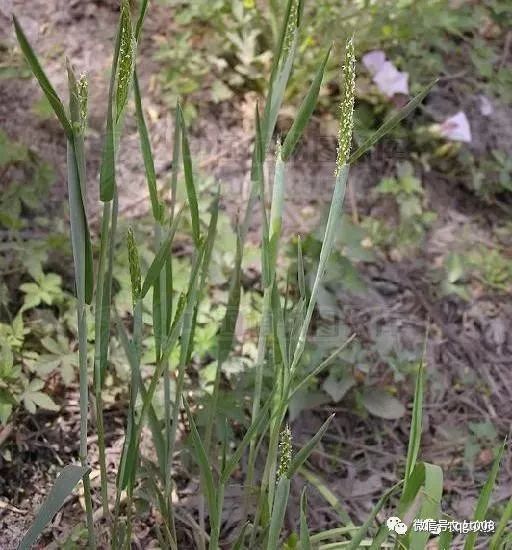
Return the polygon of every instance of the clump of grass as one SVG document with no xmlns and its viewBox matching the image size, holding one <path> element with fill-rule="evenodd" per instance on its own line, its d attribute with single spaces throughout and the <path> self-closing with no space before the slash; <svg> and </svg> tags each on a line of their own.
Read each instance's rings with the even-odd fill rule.
<svg viewBox="0 0 512 550">
<path fill-rule="evenodd" d="M 177 514 L 171 497 L 178 424 L 184 410 L 201 479 L 201 503 L 194 535 L 198 548 L 219 549 L 222 539 L 222 514 L 226 487 L 236 469 L 243 471 L 246 490 L 239 532 L 233 548 L 279 548 L 292 478 L 299 473 L 332 421 L 332 415 L 303 448 L 292 451 L 292 434 L 286 420 L 290 399 L 311 377 L 319 374 L 346 344 L 304 378 L 300 365 L 321 282 L 337 236 L 350 165 L 418 105 L 430 88 L 420 93 L 351 155 L 355 73 L 354 47 L 351 39 L 346 45 L 343 68 L 343 93 L 334 189 L 316 276 L 310 295 L 306 295 L 300 240 L 298 251 L 298 284 L 300 295 L 293 309 L 282 307 L 275 276 L 281 231 L 288 162 L 314 110 L 330 52 L 326 52 L 283 145 L 278 145 L 270 211 L 263 200 L 266 184 L 263 170 L 290 75 L 301 23 L 303 1 L 289 0 L 274 58 L 264 110 L 255 112 L 256 126 L 251 172 L 251 191 L 237 241 L 225 317 L 219 326 L 215 377 L 204 431 L 196 427 L 193 404 L 189 404 L 184 393 L 185 372 L 192 355 L 198 310 L 206 288 L 218 218 L 219 195 L 211 205 L 209 218 L 200 218 L 195 178 L 182 107 L 176 106 L 171 193 L 175 199 L 180 165 L 183 173 L 192 231 L 193 248 L 187 289 L 178 295 L 173 287 L 172 243 L 183 212 L 176 213 L 174 200 L 169 210 L 160 197 L 136 67 L 136 52 L 148 6 L 143 0 L 135 26 L 127 2 L 123 0 L 113 59 L 99 186 L 103 212 L 94 289 L 91 243 L 86 212 L 84 135 L 87 115 L 87 80 L 75 78 L 72 68 L 68 66 L 70 99 L 68 112 L 44 72 L 19 23 L 13 19 L 20 47 L 62 126 L 68 142 L 68 182 L 79 335 L 81 431 L 80 466 L 66 466 L 19 547 L 29 549 L 81 478 L 84 484 L 89 548 L 97 546 L 87 456 L 87 435 L 89 408 L 86 315 L 94 296 L 95 349 L 93 382 L 101 477 L 101 511 L 110 529 L 110 548 L 130 548 L 135 491 L 143 474 L 162 521 L 153 528 L 162 548 L 178 548 Z M 116 325 L 130 368 L 131 378 L 125 438 L 112 501 L 108 491 L 101 383 L 106 369 L 111 332 L 113 257 L 117 228 L 116 152 L 119 146 L 119 134 L 132 89 L 154 225 L 155 257 L 143 274 L 133 231 L 129 231 L 126 239 L 133 300 L 133 330 L 130 336 L 118 317 Z M 263 300 L 249 428 L 234 450 L 218 438 L 216 425 L 222 367 L 232 351 L 241 295 L 241 280 L 244 245 L 253 211 L 259 205 L 262 215 L 261 251 Z M 306 550 L 316 542 L 335 540 L 321 548 L 357 548 L 362 544 L 377 548 L 390 536 L 384 525 L 371 534 L 378 512 L 403 487 L 397 510 L 402 518 L 420 502 L 420 517 L 439 517 L 443 474 L 438 467 L 418 461 L 421 432 L 423 367 L 417 378 L 411 437 L 404 480 L 385 493 L 362 526 L 354 526 L 347 516 L 341 528 L 311 535 L 307 525 L 307 501 L 303 492 L 300 509 L 300 546 Z M 152 291 L 152 330 L 156 349 L 156 365 L 148 383 L 141 375 L 144 298 Z M 142 468 L 140 446 L 142 431 L 147 425 L 155 446 L 156 465 Z M 406 548 L 423 548 L 429 535 L 411 532 L 397 542 Z M 474 517 L 485 517 L 496 472 L 494 468 Z M 153 396 L 161 384 L 164 395 L 164 420 L 161 424 L 153 407 Z M 263 377 L 267 371 L 275 381 L 271 395 L 263 402 Z M 509 505 L 493 542 L 499 543 L 512 509 Z M 250 491 L 258 479 L 256 507 L 250 506 Z M 175 393 L 171 394 L 170 375 L 176 378 Z M 169 364 L 172 352 L 177 351 L 177 364 Z"/>
</svg>

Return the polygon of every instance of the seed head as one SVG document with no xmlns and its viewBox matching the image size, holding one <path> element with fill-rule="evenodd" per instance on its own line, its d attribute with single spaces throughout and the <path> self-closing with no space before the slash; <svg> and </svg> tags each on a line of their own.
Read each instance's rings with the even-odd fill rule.
<svg viewBox="0 0 512 550">
<path fill-rule="evenodd" d="M 280 435 L 280 441 L 279 445 L 280 457 L 279 465 L 277 473 L 277 480 L 281 479 L 282 477 L 287 475 L 291 463 L 292 457 L 292 436 L 290 428 L 287 423 Z"/>
<path fill-rule="evenodd" d="M 338 145 L 336 165 L 336 175 L 344 164 L 346 164 L 350 155 L 353 127 L 353 116 L 355 88 L 355 58 L 353 41 L 351 37 L 347 42 L 346 46 L 344 63 L 342 71 L 343 75 L 343 92 L 340 107 L 340 123 L 338 137 Z"/>
<path fill-rule="evenodd" d="M 85 74 L 81 74 L 81 75 L 77 83 L 77 88 L 79 108 L 80 132 L 83 133 L 85 132 L 87 126 L 88 104 L 88 83 L 87 78 Z"/>
<path fill-rule="evenodd" d="M 285 33 L 284 44 L 283 48 L 284 52 L 284 57 L 287 57 L 292 47 L 295 37 L 297 31 L 299 0 L 291 0 L 290 14 L 289 15 L 287 26 Z"/>
<path fill-rule="evenodd" d="M 141 294 L 141 275 L 139 255 L 135 239 L 132 228 L 129 228 L 127 234 L 127 242 L 129 266 L 132 290 L 132 299 L 134 304 L 137 302 Z"/>
<path fill-rule="evenodd" d="M 136 46 L 133 32 L 129 5 L 124 1 L 121 8 L 120 31 L 120 43 L 118 63 L 116 104 L 117 106 L 117 120 L 123 110 L 128 98 L 128 93 L 135 65 L 135 56 Z"/>
</svg>

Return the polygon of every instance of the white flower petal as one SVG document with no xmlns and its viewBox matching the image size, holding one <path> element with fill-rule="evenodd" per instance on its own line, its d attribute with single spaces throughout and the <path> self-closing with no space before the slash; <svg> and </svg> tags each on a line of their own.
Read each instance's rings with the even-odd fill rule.
<svg viewBox="0 0 512 550">
<path fill-rule="evenodd" d="M 471 131 L 469 122 L 465 113 L 461 111 L 446 119 L 440 126 L 440 134 L 445 138 L 453 141 L 457 141 L 469 143 L 472 141 Z"/>
<path fill-rule="evenodd" d="M 388 97 L 391 97 L 396 94 L 402 94 L 407 95 L 409 94 L 408 81 L 409 76 L 408 73 L 399 71 L 390 61 L 386 61 L 382 66 L 373 79 L 375 83 L 381 92 Z"/>
<path fill-rule="evenodd" d="M 479 107 L 480 111 L 483 116 L 489 116 L 493 113 L 494 109 L 491 102 L 487 96 L 483 95 L 479 95 L 478 97 L 479 101 Z"/>
<path fill-rule="evenodd" d="M 376 50 L 369 52 L 362 57 L 363 64 L 367 69 L 373 77 L 378 71 L 379 71 L 384 64 L 386 60 L 385 53 L 381 50 Z"/>
</svg>

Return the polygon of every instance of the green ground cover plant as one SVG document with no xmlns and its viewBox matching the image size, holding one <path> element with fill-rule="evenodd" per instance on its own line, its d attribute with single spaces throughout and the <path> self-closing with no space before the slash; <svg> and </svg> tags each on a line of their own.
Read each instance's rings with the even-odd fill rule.
<svg viewBox="0 0 512 550">
<path fill-rule="evenodd" d="M 212 351 L 214 370 L 203 401 L 194 402 L 186 388 L 191 360 L 194 356 L 219 223 L 219 188 L 206 212 L 200 208 L 199 188 L 191 154 L 184 110 L 178 101 L 175 112 L 170 205 L 163 201 L 156 176 L 137 69 L 137 51 L 149 2 L 143 0 L 134 20 L 128 1 L 122 0 L 113 58 L 99 184 L 102 209 L 98 258 L 93 258 L 93 239 L 88 224 L 85 145 L 87 123 L 88 83 L 85 76 L 77 77 L 68 61 L 69 104 L 66 108 L 45 73 L 17 18 L 13 20 L 20 48 L 66 135 L 71 246 L 73 255 L 80 392 L 80 464 L 65 465 L 18 548 L 30 549 L 81 479 L 84 489 L 88 547 L 99 546 L 98 514 L 104 521 L 110 548 L 130 548 L 137 503 L 144 499 L 159 512 L 160 521 L 154 525 L 155 536 L 163 548 L 180 548 L 180 513 L 172 499 L 176 462 L 183 459 L 177 432 L 184 423 L 200 481 L 200 499 L 197 521 L 192 522 L 195 547 L 215 550 L 225 544 L 233 548 L 332 548 L 389 547 L 424 549 L 430 534 L 426 532 L 391 533 L 378 519 L 384 506 L 392 505 L 400 518 L 441 518 L 442 468 L 419 460 L 424 386 L 424 361 L 418 363 L 409 444 L 402 480 L 385 492 L 362 525 L 356 525 L 344 514 L 339 529 L 310 534 L 306 493 L 302 492 L 298 533 L 285 539 L 284 521 L 293 477 L 305 474 L 304 465 L 334 419 L 330 415 L 312 438 L 297 450 L 287 421 L 291 400 L 340 355 L 354 337 L 348 334 L 327 358 L 305 371 L 304 356 L 313 317 L 338 237 L 349 167 L 419 105 L 434 84 L 429 84 L 401 110 L 395 112 L 352 153 L 355 82 L 355 55 L 353 38 L 347 39 L 343 56 L 337 159 L 332 198 L 310 286 L 306 285 L 302 241 L 297 240 L 295 277 L 299 295 L 281 295 L 275 273 L 280 247 L 287 165 L 313 113 L 332 49 L 319 54 L 311 81 L 287 135 L 275 147 L 275 173 L 271 182 L 265 180 L 263 167 L 273 143 L 276 124 L 299 47 L 299 31 L 304 21 L 304 3 L 300 0 L 288 0 L 281 20 L 271 23 L 276 38 L 265 102 L 254 114 L 255 132 L 251 171 L 251 190 L 245 214 L 236 230 L 223 314 L 217 323 Z M 242 299 L 242 267 L 248 230 L 255 208 L 261 211 L 261 305 L 256 354 L 253 364 L 254 380 L 241 407 L 244 430 L 232 445 L 227 437 L 230 421 L 222 412 L 221 393 L 222 371 L 233 353 L 237 320 Z M 129 115 L 132 95 L 150 199 L 154 248 L 147 264 L 134 228 L 119 234 L 118 196 L 123 184 L 117 180 L 116 165 L 124 119 Z M 119 342 L 129 367 L 129 392 L 124 443 L 114 487 L 108 483 L 104 421 L 105 379 L 114 342 Z M 241 519 L 234 540 L 224 540 L 222 514 L 227 486 L 233 481 L 242 478 Z M 130 281 L 129 324 L 114 297 L 114 254 L 119 241 L 126 248 L 127 272 L 118 276 Z M 98 440 L 101 483 L 99 511 L 94 509 L 89 476 L 87 435 L 90 415 Z M 44 273 L 22 289 L 29 304 L 60 299 L 59 280 Z M 474 519 L 484 520 L 505 445 L 498 447 L 494 463 L 475 510 Z M 179 263 L 172 252 L 176 234 L 188 226 L 189 258 Z M 507 540 L 506 527 L 512 513 L 512 504 L 507 504 L 490 545 L 496 549 Z M 154 359 L 151 370 L 143 369 L 142 355 L 148 338 L 153 340 Z M 152 458 L 143 454 L 140 441 L 147 430 L 155 449 Z M 40 383 L 28 383 L 34 404 L 41 402 Z M 186 196 L 186 206 L 176 208 L 179 185 Z M 163 395 L 162 414 L 155 409 L 155 396 L 160 389 Z M 450 548 L 450 537 L 443 533 L 438 546 Z M 464 548 L 475 548 L 476 538 L 469 534 Z M 58 338 L 47 346 L 59 357 Z M 187 273 L 183 285 L 176 284 L 179 271 Z M 94 341 L 93 358 L 89 359 L 88 338 Z M 272 389 L 266 394 L 264 380 L 271 377 Z M 207 416 L 203 423 L 197 422 L 201 411 Z M 11 363 L 8 352 L 1 359 Z M 264 199 L 270 195 L 270 209 Z"/>
</svg>

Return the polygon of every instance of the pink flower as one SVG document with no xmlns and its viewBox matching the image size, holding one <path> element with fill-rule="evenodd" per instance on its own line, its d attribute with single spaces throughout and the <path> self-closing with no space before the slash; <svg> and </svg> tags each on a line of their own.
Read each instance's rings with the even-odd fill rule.
<svg viewBox="0 0 512 550">
<path fill-rule="evenodd" d="M 380 50 L 375 50 L 370 52 L 369 52 L 362 57 L 363 64 L 367 69 L 373 77 L 377 73 L 386 61 L 385 53 Z"/>
<path fill-rule="evenodd" d="M 391 97 L 397 94 L 409 95 L 408 80 L 408 73 L 399 71 L 393 64 L 392 62 L 386 61 L 377 73 L 373 78 L 374 82 L 382 93 L 388 97 Z"/>
<path fill-rule="evenodd" d="M 464 112 L 461 111 L 445 120 L 439 127 L 440 135 L 445 138 L 454 141 L 458 141 L 468 143 L 472 141 L 471 131 L 468 119 Z"/>
<path fill-rule="evenodd" d="M 409 95 L 408 80 L 408 73 L 399 71 L 392 62 L 386 60 L 385 52 L 378 50 L 374 50 L 364 55 L 362 61 L 364 65 L 370 73 L 374 82 L 381 93 L 390 98 L 397 94 Z"/>
</svg>

